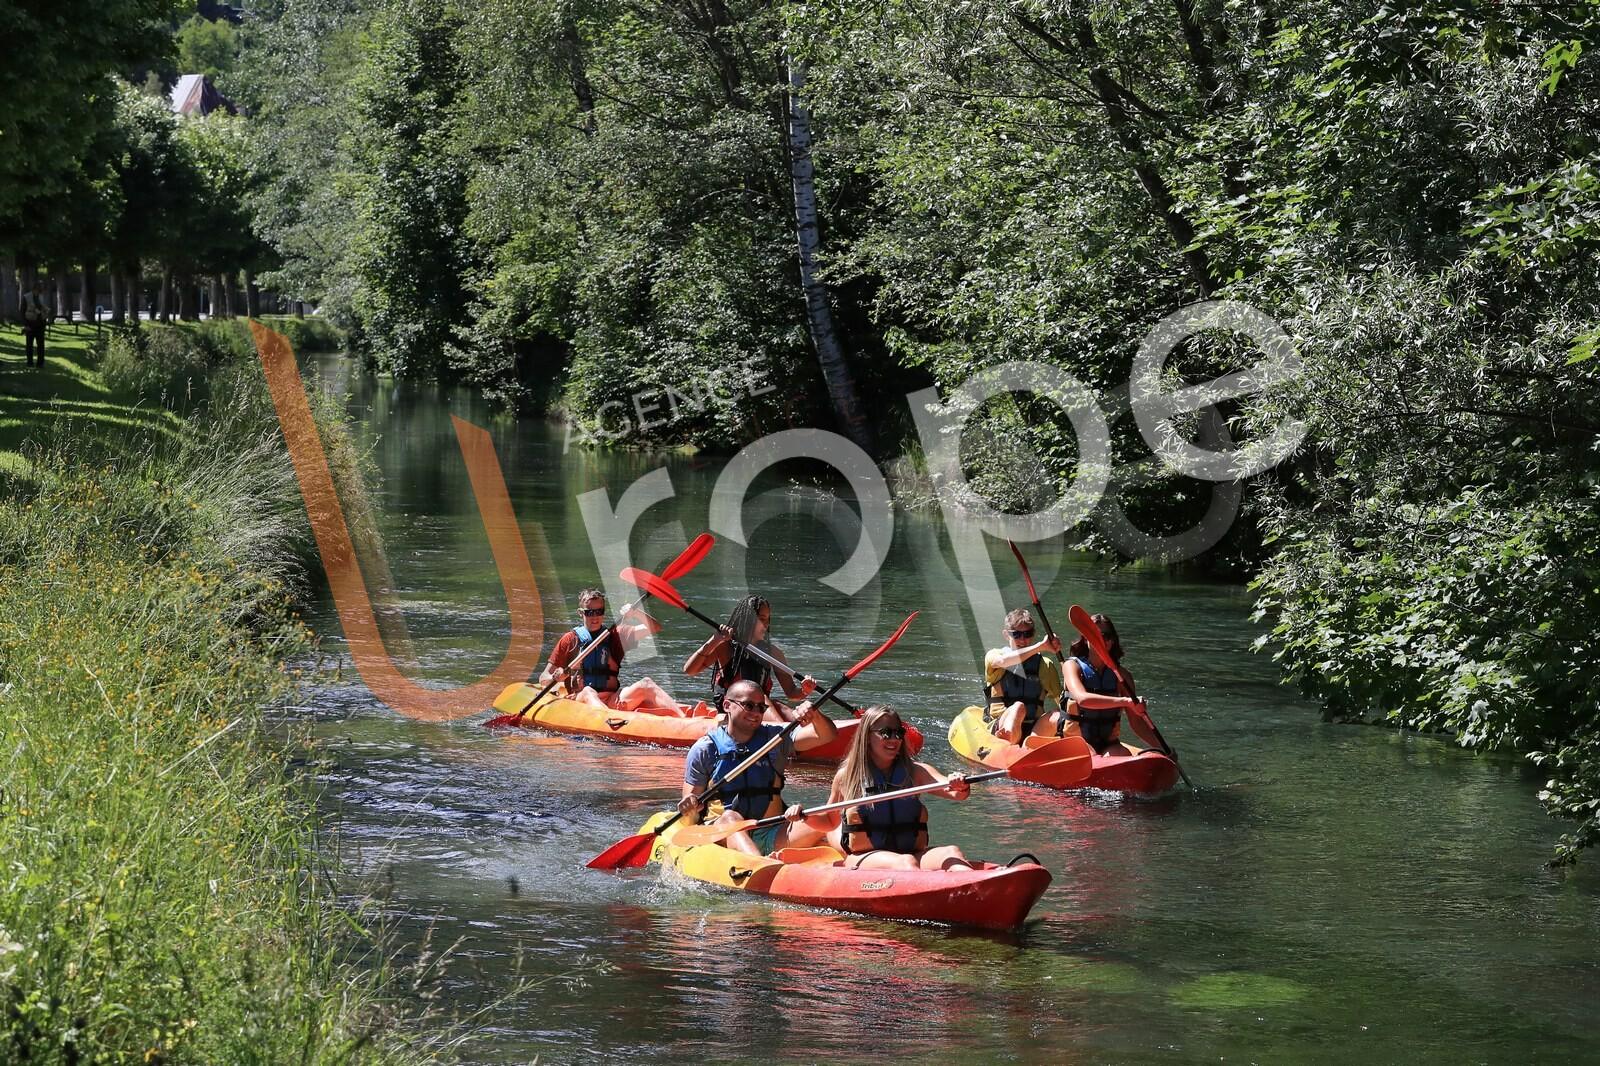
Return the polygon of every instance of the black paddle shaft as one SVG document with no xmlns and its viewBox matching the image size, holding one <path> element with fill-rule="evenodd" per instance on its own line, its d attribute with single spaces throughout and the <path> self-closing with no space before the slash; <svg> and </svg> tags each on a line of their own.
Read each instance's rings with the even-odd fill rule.
<svg viewBox="0 0 1600 1066">
<path fill-rule="evenodd" d="M 830 700 L 850 712 L 853 716 L 859 713 L 856 708 L 836 696 L 835 692 L 840 685 L 835 685 L 824 693 L 816 702 L 820 703 Z M 718 622 L 699 611 L 691 605 L 684 603 L 681 608 L 694 617 L 720 632 L 723 624 Z M 759 657 L 765 658 L 759 651 L 749 644 L 745 646 Z M 798 676 L 796 671 L 791 668 L 784 666 L 792 676 Z M 779 666 L 768 659 L 768 665 Z"/>
</svg>

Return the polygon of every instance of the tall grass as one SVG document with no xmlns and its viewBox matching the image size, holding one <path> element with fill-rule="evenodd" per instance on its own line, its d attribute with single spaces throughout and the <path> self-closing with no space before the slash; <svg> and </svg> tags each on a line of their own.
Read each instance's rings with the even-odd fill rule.
<svg viewBox="0 0 1600 1066">
<path fill-rule="evenodd" d="M 261 712 L 296 682 L 284 665 L 307 647 L 308 634 L 293 614 L 293 575 L 306 538 L 291 468 L 273 429 L 258 366 L 239 364 L 211 371 L 207 403 L 178 437 L 131 437 L 115 442 L 58 435 L 37 443 L 29 481 L 14 481 L 0 507 L 0 938 L 0 1062 L 388 1062 L 404 1055 L 377 975 L 339 962 L 362 937 L 319 874 L 312 805 L 281 741 L 262 733 Z"/>
</svg>

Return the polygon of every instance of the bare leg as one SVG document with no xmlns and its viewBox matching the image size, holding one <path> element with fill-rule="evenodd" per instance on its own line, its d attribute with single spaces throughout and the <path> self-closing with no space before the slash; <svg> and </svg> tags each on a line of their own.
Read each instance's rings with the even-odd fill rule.
<svg viewBox="0 0 1600 1066">
<path fill-rule="evenodd" d="M 617 708 L 629 710 L 647 710 L 655 713 L 673 716 L 681 716 L 677 702 L 658 684 L 647 677 L 623 688 L 618 695 Z"/>
<path fill-rule="evenodd" d="M 923 869 L 936 870 L 967 869 L 974 868 L 958 846 L 951 845 L 928 849 L 916 857 L 916 865 Z"/>
<path fill-rule="evenodd" d="M 1057 731 L 1063 723 L 1064 715 L 1058 711 L 1040 717 L 1036 723 L 1032 733 L 1033 736 L 1047 737 L 1053 739 L 1057 736 Z"/>
<path fill-rule="evenodd" d="M 591 687 L 586 686 L 572 697 L 574 701 L 606 709 L 613 709 L 611 704 Z"/>
<path fill-rule="evenodd" d="M 999 718 L 995 731 L 995 735 L 1009 743 L 1015 744 L 1020 742 L 1021 736 L 1021 725 L 1025 716 L 1025 708 L 1023 703 L 1019 701 L 1010 705 L 1004 710 Z"/>
</svg>

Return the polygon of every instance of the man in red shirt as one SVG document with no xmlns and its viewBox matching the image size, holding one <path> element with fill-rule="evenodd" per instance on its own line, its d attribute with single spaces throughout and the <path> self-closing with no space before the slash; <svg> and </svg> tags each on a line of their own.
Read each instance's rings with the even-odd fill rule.
<svg viewBox="0 0 1600 1066">
<path fill-rule="evenodd" d="M 569 698 L 595 705 L 617 710 L 642 710 L 671 715 L 682 714 L 676 701 L 660 686 L 648 677 L 622 688 L 620 684 L 620 667 L 626 651 L 636 646 L 642 637 L 659 631 L 661 627 L 657 621 L 631 604 L 625 606 L 616 625 L 604 640 L 596 643 L 596 639 L 605 628 L 606 600 L 602 589 L 586 588 L 578 594 L 581 622 L 558 640 L 540 680 L 544 685 L 563 678 Z M 643 621 L 630 624 L 619 619 L 635 614 Z"/>
</svg>

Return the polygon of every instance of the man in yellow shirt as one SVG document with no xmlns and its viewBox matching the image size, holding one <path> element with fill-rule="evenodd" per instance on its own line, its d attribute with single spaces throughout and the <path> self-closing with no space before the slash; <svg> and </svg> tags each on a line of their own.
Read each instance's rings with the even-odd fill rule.
<svg viewBox="0 0 1600 1066">
<path fill-rule="evenodd" d="M 1059 661 L 1044 652 L 1061 653 L 1059 637 L 1049 636 L 1035 642 L 1035 628 L 1031 612 L 1023 607 L 1008 613 L 1004 622 L 1005 647 L 989 650 L 985 657 L 985 690 L 987 701 L 985 717 L 996 736 L 1010 743 L 1018 743 L 1041 727 L 1048 729 L 1050 713 L 1060 707 L 1063 688 Z"/>
</svg>

